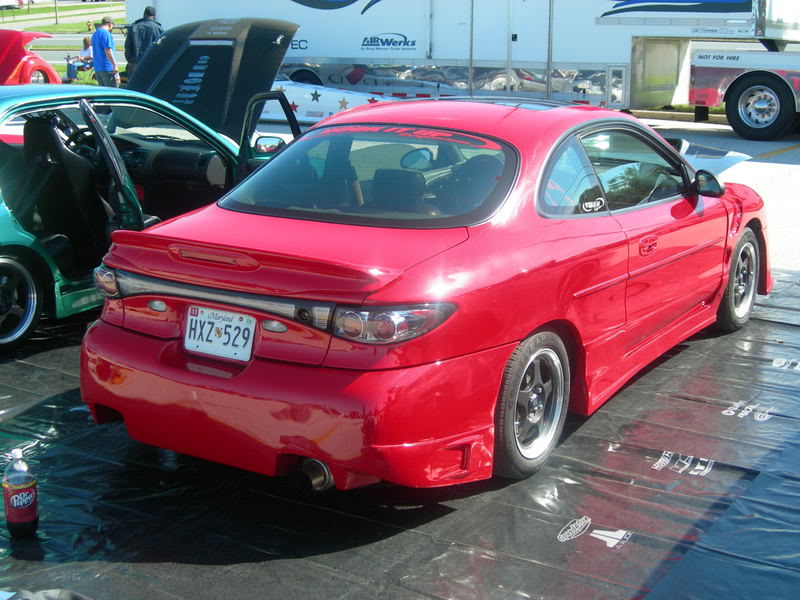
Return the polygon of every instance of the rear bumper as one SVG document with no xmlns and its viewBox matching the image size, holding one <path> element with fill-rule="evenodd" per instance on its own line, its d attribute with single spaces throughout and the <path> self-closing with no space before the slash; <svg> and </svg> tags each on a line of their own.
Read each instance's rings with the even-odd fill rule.
<svg viewBox="0 0 800 600">
<path fill-rule="evenodd" d="M 492 467 L 494 407 L 504 366 L 514 346 L 505 346 L 441 362 L 387 371 L 359 371 L 300 365 L 256 358 L 242 367 L 184 353 L 181 340 L 159 340 L 98 321 L 86 332 L 81 357 L 81 392 L 97 423 L 112 420 L 114 410 L 123 417 L 130 437 L 145 443 L 264 474 L 281 475 L 293 470 L 302 457 L 315 458 L 328 463 L 340 490 L 384 480 L 412 487 L 433 487 L 490 478 Z"/>
</svg>

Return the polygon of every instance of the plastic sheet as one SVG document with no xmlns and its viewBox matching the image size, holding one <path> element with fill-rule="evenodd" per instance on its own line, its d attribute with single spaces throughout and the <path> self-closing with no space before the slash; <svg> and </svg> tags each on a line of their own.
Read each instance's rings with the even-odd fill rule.
<svg viewBox="0 0 800 600">
<path fill-rule="evenodd" d="M 11 359 L 0 362 L 0 452 L 22 445 L 40 478 L 41 520 L 38 539 L 17 542 L 0 533 L 0 589 L 70 589 L 95 599 L 254 598 L 343 599 L 484 598 L 652 598 L 656 599 L 730 597 L 788 598 L 800 595 L 800 294 L 800 273 L 782 272 L 772 295 L 759 303 L 752 322 L 740 332 L 722 337 L 708 330 L 682 344 L 638 376 L 590 419 L 570 418 L 562 444 L 538 475 L 519 483 L 497 480 L 439 490 L 415 490 L 386 485 L 310 496 L 295 490 L 287 479 L 271 479 L 131 442 L 121 424 L 94 426 L 77 393 L 78 343 L 87 318 L 46 326 Z"/>
</svg>

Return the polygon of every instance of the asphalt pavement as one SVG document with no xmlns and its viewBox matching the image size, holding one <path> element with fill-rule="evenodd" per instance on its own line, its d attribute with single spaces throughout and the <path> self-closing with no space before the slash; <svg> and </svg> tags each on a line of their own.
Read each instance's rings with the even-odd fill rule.
<svg viewBox="0 0 800 600">
<path fill-rule="evenodd" d="M 767 209 L 770 260 L 772 268 L 800 271 L 800 244 L 797 239 L 800 232 L 800 200 L 797 193 L 797 183 L 800 179 L 800 132 L 775 141 L 752 141 L 741 138 L 727 125 L 646 119 L 647 123 L 666 136 L 684 138 L 694 143 L 727 150 L 741 152 L 751 156 L 750 160 L 738 164 L 724 172 L 721 177 L 722 181 L 746 184 L 756 190 L 764 199 Z"/>
</svg>

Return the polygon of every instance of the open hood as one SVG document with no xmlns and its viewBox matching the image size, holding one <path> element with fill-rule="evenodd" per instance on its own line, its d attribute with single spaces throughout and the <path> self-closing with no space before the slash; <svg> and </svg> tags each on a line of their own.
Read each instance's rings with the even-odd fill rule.
<svg viewBox="0 0 800 600">
<path fill-rule="evenodd" d="M 269 91 L 298 25 L 284 21 L 250 18 L 246 19 L 216 19 L 190 23 L 168 30 L 147 52 L 128 83 L 128 88 L 154 96 L 174 104 L 214 129 L 237 141 L 241 139 L 245 125 L 248 103 L 255 94 Z"/>
<path fill-rule="evenodd" d="M 718 176 L 724 171 L 743 161 L 750 160 L 751 156 L 741 153 L 733 151 L 694 144 L 683 138 L 665 138 L 694 168 L 698 170 L 702 169 L 710 172 L 716 176 Z"/>
</svg>

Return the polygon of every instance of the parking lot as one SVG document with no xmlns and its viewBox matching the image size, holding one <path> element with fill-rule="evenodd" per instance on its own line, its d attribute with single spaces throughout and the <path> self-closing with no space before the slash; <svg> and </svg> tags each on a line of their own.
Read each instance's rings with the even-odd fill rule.
<svg viewBox="0 0 800 600">
<path fill-rule="evenodd" d="M 763 142 L 746 140 L 737 136 L 727 125 L 711 124 L 695 124 L 676 121 L 648 120 L 649 124 L 668 137 L 682 137 L 698 144 L 740 152 L 752 156 L 751 160 L 740 163 L 724 173 L 722 179 L 726 181 L 744 183 L 754 188 L 765 200 L 769 218 L 770 257 L 773 267 L 800 271 L 800 246 L 797 242 L 797 233 L 800 229 L 800 212 L 797 199 L 793 191 L 800 176 L 800 134 L 796 133 L 777 141 Z"/>
<path fill-rule="evenodd" d="M 0 358 L 0 433 L 4 447 L 34 447 L 32 467 L 40 478 L 41 523 L 37 540 L 11 541 L 3 529 L 0 559 L 0 589 L 70 588 L 94 599 L 255 598 L 340 599 L 629 598 L 792 597 L 800 587 L 800 563 L 796 549 L 800 471 L 793 457 L 800 443 L 800 253 L 796 239 L 800 223 L 795 188 L 800 172 L 800 135 L 769 143 L 740 140 L 725 126 L 652 121 L 663 134 L 754 156 L 725 173 L 721 179 L 749 184 L 765 197 L 769 213 L 770 253 L 777 285 L 771 297 L 760 297 L 752 323 L 732 336 L 705 330 L 653 364 L 588 419 L 570 418 L 556 456 L 535 476 L 519 483 L 499 480 L 435 490 L 412 490 L 389 485 L 312 495 L 297 490 L 287 478 L 271 479 L 132 442 L 121 424 L 93 426 L 78 390 L 79 339 L 97 312 L 64 321 L 42 323 L 36 335 L 8 358 Z"/>
</svg>

